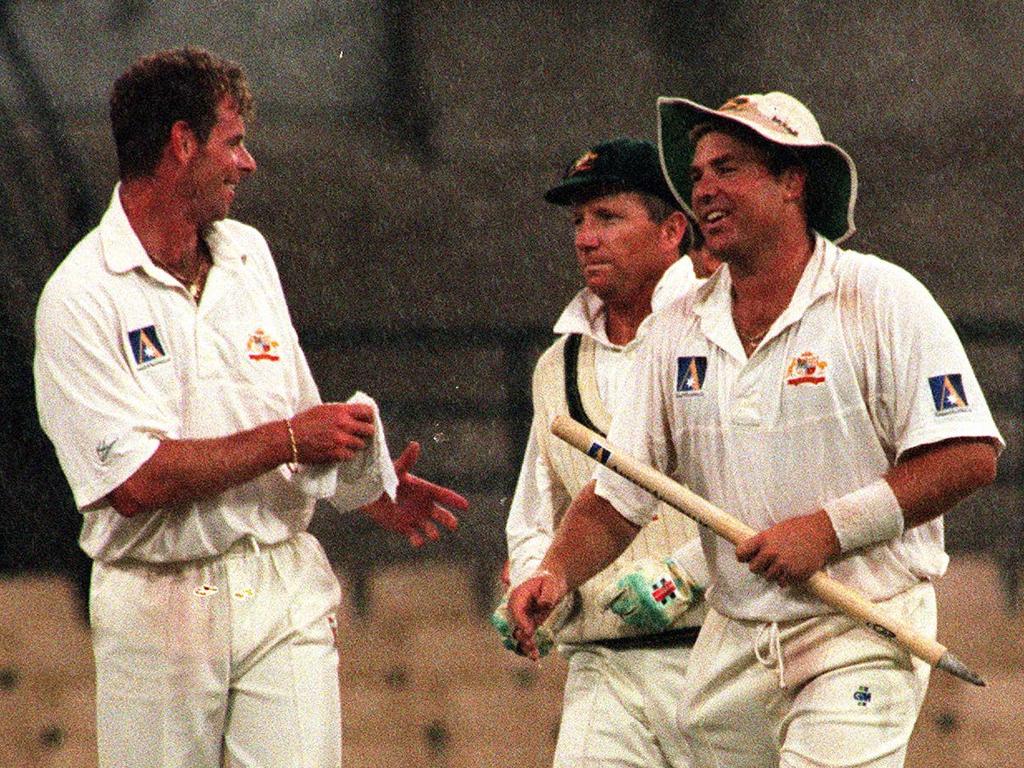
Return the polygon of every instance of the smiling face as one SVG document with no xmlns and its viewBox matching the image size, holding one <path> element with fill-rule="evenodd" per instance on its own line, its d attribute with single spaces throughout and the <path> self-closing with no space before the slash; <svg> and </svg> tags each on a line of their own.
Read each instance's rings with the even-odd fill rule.
<svg viewBox="0 0 1024 768">
<path fill-rule="evenodd" d="M 205 143 L 198 143 L 187 164 L 185 171 L 185 194 L 191 217 L 200 229 L 228 216 L 238 182 L 257 168 L 255 161 L 244 145 L 245 123 L 231 99 L 227 98 L 220 102 L 217 109 L 217 119 Z"/>
<path fill-rule="evenodd" d="M 581 272 L 587 286 L 607 304 L 620 305 L 643 301 L 649 306 L 651 292 L 664 272 L 679 256 L 679 242 L 682 236 L 677 218 L 682 219 L 682 213 L 676 212 L 660 224 L 653 219 L 641 195 L 634 192 L 614 192 L 582 200 L 572 206 L 571 213 L 575 234 L 575 249 Z"/>
<path fill-rule="evenodd" d="M 709 250 L 721 261 L 729 262 L 773 243 L 781 230 L 791 224 L 794 215 L 803 216 L 802 199 L 805 175 L 799 167 L 788 167 L 774 174 L 768 165 L 769 159 L 763 150 L 733 135 L 713 130 L 698 139 L 690 171 L 693 184 L 691 203 Z"/>
</svg>

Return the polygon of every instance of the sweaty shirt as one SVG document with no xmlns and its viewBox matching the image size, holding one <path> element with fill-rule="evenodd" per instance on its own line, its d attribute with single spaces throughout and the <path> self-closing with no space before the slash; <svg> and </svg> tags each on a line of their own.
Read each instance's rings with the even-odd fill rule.
<svg viewBox="0 0 1024 768">
<path fill-rule="evenodd" d="M 1002 443 L 971 366 L 950 322 L 923 286 L 903 269 L 875 257 L 841 249 L 820 237 L 790 303 L 748 360 L 731 319 L 731 280 L 727 265 L 701 287 L 657 316 L 634 370 L 629 409 L 618 410 L 607 441 L 672 477 L 757 530 L 818 509 L 822 503 L 878 480 L 909 449 L 956 437 L 989 437 Z M 826 565 L 828 574 L 865 592 L 872 599 L 886 599 L 920 581 L 941 575 L 947 566 L 941 517 L 906 531 L 899 538 L 841 556 Z M 827 608 L 798 588 L 782 588 L 756 575 L 736 559 L 733 546 L 706 529 L 701 534 L 713 585 L 707 600 L 728 617 L 765 621 L 797 619 L 826 612 Z M 597 473 L 597 492 L 632 522 L 643 524 L 652 512 L 650 496 L 602 466 Z"/>
</svg>

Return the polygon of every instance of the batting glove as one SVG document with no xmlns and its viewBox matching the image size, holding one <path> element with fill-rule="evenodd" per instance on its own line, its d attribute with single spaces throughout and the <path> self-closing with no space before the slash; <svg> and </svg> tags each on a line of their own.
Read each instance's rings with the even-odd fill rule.
<svg viewBox="0 0 1024 768">
<path fill-rule="evenodd" d="M 513 625 L 508 611 L 507 594 L 491 615 L 490 622 L 499 633 L 503 646 L 507 649 L 519 655 L 523 655 L 517 640 L 513 637 Z M 548 654 L 554 645 L 554 637 L 546 622 L 535 631 L 534 640 L 539 653 L 542 657 Z"/>
<path fill-rule="evenodd" d="M 674 558 L 669 557 L 659 561 L 646 558 L 637 560 L 610 585 L 603 591 L 600 603 L 620 616 L 626 625 L 650 632 L 662 631 L 671 626 L 700 596 L 702 591 Z"/>
</svg>

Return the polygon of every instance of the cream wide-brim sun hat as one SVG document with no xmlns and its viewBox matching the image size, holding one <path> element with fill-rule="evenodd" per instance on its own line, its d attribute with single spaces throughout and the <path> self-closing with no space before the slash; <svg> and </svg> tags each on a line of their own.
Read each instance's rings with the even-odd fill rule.
<svg viewBox="0 0 1024 768">
<path fill-rule="evenodd" d="M 726 121 L 745 126 L 770 142 L 791 148 L 808 167 L 808 224 L 816 231 L 838 244 L 856 232 L 853 217 L 857 191 L 857 173 L 853 160 L 841 147 L 825 140 L 815 117 L 798 99 L 781 92 L 735 96 L 718 109 L 711 109 L 684 98 L 658 97 L 658 148 L 663 171 L 669 186 L 681 204 L 690 210 L 692 193 L 690 170 L 695 148 L 690 138 L 691 130 L 700 123 Z"/>
</svg>

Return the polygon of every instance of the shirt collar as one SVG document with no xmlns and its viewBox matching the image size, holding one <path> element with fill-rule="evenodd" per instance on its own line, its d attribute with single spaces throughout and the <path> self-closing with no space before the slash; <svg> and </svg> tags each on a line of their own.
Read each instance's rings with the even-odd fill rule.
<svg viewBox="0 0 1024 768">
<path fill-rule="evenodd" d="M 585 288 L 576 294 L 562 313 L 554 327 L 554 332 L 561 335 L 577 333 L 591 337 L 603 346 L 619 349 L 629 345 L 615 345 L 608 340 L 605 327 L 604 303 L 591 289 Z M 655 287 L 652 297 L 652 314 L 657 312 L 680 297 L 697 282 L 691 261 L 688 256 L 683 256 L 667 268 Z M 641 329 L 645 328 L 651 318 L 650 314 L 641 325 Z M 638 329 L 637 340 L 643 335 Z"/>
<path fill-rule="evenodd" d="M 161 282 L 176 285 L 173 281 L 169 282 L 159 273 L 131 225 L 124 210 L 120 197 L 121 182 L 115 186 L 110 204 L 99 225 L 99 234 L 103 256 L 108 269 L 115 273 L 125 273 L 139 267 Z M 234 240 L 221 222 L 216 221 L 206 239 L 214 264 L 227 267 L 231 262 L 244 262 L 245 258 Z"/>
<path fill-rule="evenodd" d="M 815 232 L 815 242 L 813 252 L 803 272 L 789 304 L 772 325 L 764 337 L 765 342 L 779 334 L 788 326 L 798 321 L 819 298 L 832 292 L 835 287 L 834 266 L 840 249 L 833 243 Z M 746 359 L 732 319 L 731 273 L 726 263 L 697 290 L 694 312 L 701 320 L 701 328 L 708 339 L 741 359 Z"/>
<path fill-rule="evenodd" d="M 124 273 L 139 267 L 152 267 L 152 262 L 131 225 L 123 208 L 120 197 L 121 183 L 115 186 L 110 204 L 102 217 L 99 227 L 99 236 L 103 255 L 107 268 L 114 273 Z"/>
</svg>

